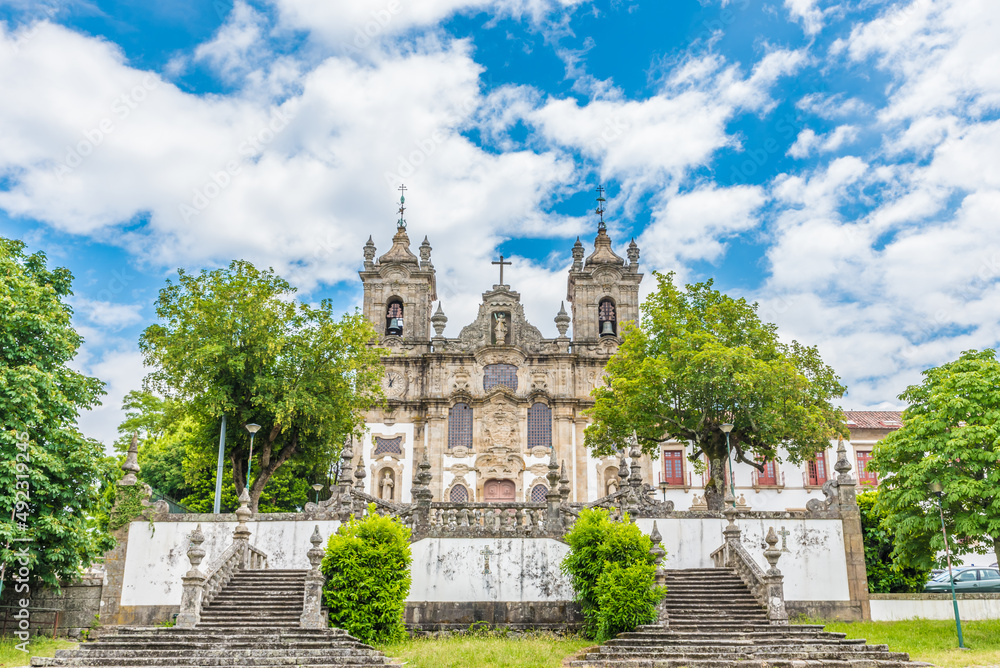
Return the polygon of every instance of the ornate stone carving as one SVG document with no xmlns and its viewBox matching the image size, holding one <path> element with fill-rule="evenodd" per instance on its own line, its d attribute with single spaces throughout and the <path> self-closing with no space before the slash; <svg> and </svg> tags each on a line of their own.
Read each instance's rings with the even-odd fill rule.
<svg viewBox="0 0 1000 668">
<path fill-rule="evenodd" d="M 486 446 L 491 448 L 499 446 L 509 449 L 515 449 L 518 441 L 518 429 L 519 423 L 518 416 L 512 405 L 497 395 L 489 406 L 484 407 L 484 414 L 482 422 L 486 441 Z"/>
</svg>

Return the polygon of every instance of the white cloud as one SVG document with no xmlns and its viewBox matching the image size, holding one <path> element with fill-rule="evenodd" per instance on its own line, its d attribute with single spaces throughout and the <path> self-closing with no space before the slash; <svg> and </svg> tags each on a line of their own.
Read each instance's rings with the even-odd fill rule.
<svg viewBox="0 0 1000 668">
<path fill-rule="evenodd" d="M 792 146 L 787 150 L 787 155 L 799 159 L 806 158 L 819 143 L 819 137 L 812 129 L 806 128 L 800 132 Z"/>
<path fill-rule="evenodd" d="M 820 4 L 820 0 L 784 0 L 784 5 L 793 19 L 802 24 L 805 33 L 811 36 L 816 34 L 822 30 L 824 17 L 825 13 L 837 8 L 836 7 L 826 10 L 821 9 L 818 5 Z"/>
<path fill-rule="evenodd" d="M 139 323 L 143 318 L 140 304 L 119 304 L 106 301 L 92 300 L 83 297 L 75 296 L 72 301 L 76 315 L 85 319 L 91 324 L 106 330 L 119 330 L 127 326 Z"/>
<path fill-rule="evenodd" d="M 227 21 L 217 32 L 211 41 L 199 45 L 194 52 L 194 60 L 207 62 L 226 79 L 231 80 L 238 76 L 245 76 L 250 69 L 268 58 L 269 51 L 261 42 L 266 26 L 266 19 L 243 0 L 236 0 Z"/>
<path fill-rule="evenodd" d="M 106 383 L 105 389 L 107 393 L 102 399 L 102 404 L 90 410 L 82 412 L 78 420 L 78 426 L 85 436 L 96 439 L 104 444 L 107 451 L 118 436 L 117 429 L 124 416 L 121 407 L 125 396 L 128 392 L 141 389 L 145 368 L 142 363 L 142 357 L 137 349 L 126 347 L 107 350 L 97 359 L 80 369 L 83 373 L 100 379 Z"/>
</svg>

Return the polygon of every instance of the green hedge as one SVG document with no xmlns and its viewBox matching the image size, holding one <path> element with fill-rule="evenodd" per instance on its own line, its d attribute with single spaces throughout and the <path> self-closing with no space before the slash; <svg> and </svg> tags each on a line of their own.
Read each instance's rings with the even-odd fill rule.
<svg viewBox="0 0 1000 668">
<path fill-rule="evenodd" d="M 585 620 L 584 634 L 603 642 L 621 632 L 634 629 L 638 625 L 656 622 L 657 615 L 656 605 L 666 593 L 666 588 L 655 586 L 655 562 L 650 550 L 652 546 L 651 540 L 636 526 L 628 521 L 627 514 L 623 522 L 611 522 L 607 510 L 599 509 L 583 509 L 573 528 L 564 538 L 572 549 L 562 563 L 562 570 L 570 576 L 576 599 L 580 603 Z"/>
<path fill-rule="evenodd" d="M 324 589 L 324 600 L 330 611 L 330 621 L 333 626 L 344 629 L 365 643 L 386 643 L 396 641 L 406 636 L 403 618 L 405 603 L 411 585 L 410 566 L 412 560 L 409 542 L 410 530 L 395 519 L 377 515 L 373 504 L 366 518 L 358 520 L 353 517 L 329 538 L 321 569 L 326 578 Z"/>
</svg>

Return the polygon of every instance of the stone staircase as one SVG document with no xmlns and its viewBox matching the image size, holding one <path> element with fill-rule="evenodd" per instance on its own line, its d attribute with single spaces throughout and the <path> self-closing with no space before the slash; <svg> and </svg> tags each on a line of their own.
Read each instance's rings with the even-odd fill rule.
<svg viewBox="0 0 1000 668">
<path fill-rule="evenodd" d="M 862 639 L 848 639 L 842 633 L 826 633 L 820 625 L 773 625 L 768 622 L 766 613 L 740 578 L 728 569 L 689 569 L 667 571 L 669 626 L 644 626 L 631 633 L 625 633 L 568 664 L 580 668 L 720 668 L 730 666 L 780 668 L 832 667 L 853 668 L 898 668 L 930 665 L 910 662 L 908 654 L 889 651 L 887 645 L 869 645 Z"/>
<path fill-rule="evenodd" d="M 235 574 L 224 589 L 202 610 L 201 620 L 194 629 L 168 628 L 122 628 L 91 643 L 86 643 L 73 650 L 57 650 L 55 658 L 33 658 L 31 666 L 64 666 L 95 668 L 194 668 L 222 667 L 284 668 L 306 666 L 313 668 L 366 668 L 395 665 L 381 653 L 339 629 L 299 629 L 306 571 L 280 570 L 243 570 Z"/>
</svg>

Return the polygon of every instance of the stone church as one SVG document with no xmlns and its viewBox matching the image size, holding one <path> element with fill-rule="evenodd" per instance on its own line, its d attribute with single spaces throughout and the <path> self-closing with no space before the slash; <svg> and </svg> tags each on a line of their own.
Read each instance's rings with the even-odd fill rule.
<svg viewBox="0 0 1000 668">
<path fill-rule="evenodd" d="M 360 274 L 364 289 L 363 313 L 381 335 L 380 345 L 386 349 L 384 387 L 388 402 L 386 409 L 374 409 L 367 417 L 368 434 L 353 446 L 357 464 L 364 466 L 367 492 L 386 500 L 409 502 L 414 463 L 426 452 L 432 467 L 432 499 L 451 502 L 544 501 L 549 488 L 545 476 L 553 452 L 571 486 L 570 501 L 593 501 L 616 489 L 618 460 L 590 458 L 584 445 L 584 429 L 589 423 L 583 412 L 594 403 L 589 393 L 602 381 L 605 364 L 618 347 L 621 324 L 639 318 L 639 249 L 633 239 L 626 251 L 627 260 L 616 254 L 602 218 L 590 254 L 578 238 L 571 251 L 572 263 L 567 276 L 568 314 L 564 304 L 552 306 L 558 337 L 548 340 L 525 317 L 517 287 L 503 283 L 504 258 L 499 259 L 500 281 L 483 293 L 477 318 L 452 339 L 443 335 L 448 318 L 437 299 L 430 243 L 426 236 L 414 255 L 401 211 L 391 248 L 381 256 L 370 238 L 364 248 L 364 267 Z M 643 457 L 647 476 L 652 467 Z"/>
</svg>

